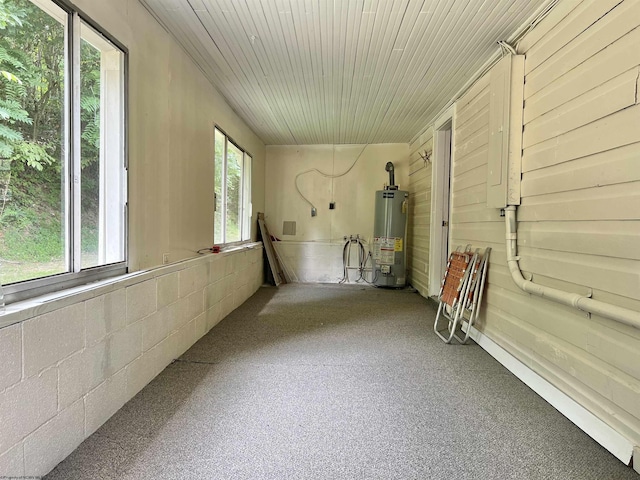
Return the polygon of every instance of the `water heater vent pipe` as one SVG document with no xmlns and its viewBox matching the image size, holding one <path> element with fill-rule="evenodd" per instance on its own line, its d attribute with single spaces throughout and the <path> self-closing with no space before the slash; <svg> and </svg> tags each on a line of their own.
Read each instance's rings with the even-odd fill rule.
<svg viewBox="0 0 640 480">
<path fill-rule="evenodd" d="M 513 279 L 517 286 L 525 292 L 591 313 L 640 329 L 640 312 L 635 311 L 597 300 L 578 294 L 536 284 L 524 278 L 518 264 L 517 249 L 517 231 L 516 206 L 508 206 L 505 210 L 507 263 Z"/>
<path fill-rule="evenodd" d="M 389 174 L 389 187 L 394 187 L 395 185 L 394 168 L 394 164 L 391 162 L 387 162 L 385 169 Z"/>
</svg>

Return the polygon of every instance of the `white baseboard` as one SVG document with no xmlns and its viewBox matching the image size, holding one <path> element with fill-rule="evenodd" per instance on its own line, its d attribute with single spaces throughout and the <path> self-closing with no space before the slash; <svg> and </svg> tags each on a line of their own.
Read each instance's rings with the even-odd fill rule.
<svg viewBox="0 0 640 480">
<path fill-rule="evenodd" d="M 634 450 L 634 445 L 625 437 L 601 420 L 578 403 L 528 367 L 485 335 L 472 326 L 470 337 L 482 348 L 518 378 L 586 433 L 626 465 L 630 465 Z M 466 321 L 464 327 L 466 332 Z"/>
</svg>

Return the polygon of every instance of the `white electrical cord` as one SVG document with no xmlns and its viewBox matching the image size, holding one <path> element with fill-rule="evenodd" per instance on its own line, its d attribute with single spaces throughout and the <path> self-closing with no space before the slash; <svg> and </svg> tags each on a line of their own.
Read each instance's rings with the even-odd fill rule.
<svg viewBox="0 0 640 480">
<path fill-rule="evenodd" d="M 427 124 L 426 128 L 415 135 L 412 141 L 414 141 L 421 135 L 433 126 L 434 122 L 439 118 L 477 82 L 481 78 L 501 59 L 497 57 L 495 58 L 491 57 L 480 70 L 470 77 L 468 81 L 463 86 L 438 112 Z M 507 40 L 514 45 L 517 53 L 519 42 L 536 26 L 546 17 L 559 2 L 559 0 L 551 0 L 529 23 L 522 31 L 518 31 Z"/>
<path fill-rule="evenodd" d="M 334 175 L 323 172 L 315 168 L 310 169 L 300 173 L 296 175 L 294 183 L 297 191 L 301 198 L 313 208 L 311 209 L 316 209 L 312 202 L 305 197 L 300 190 L 298 184 L 298 178 L 303 175 L 308 173 L 315 172 L 327 178 L 338 178 L 343 176 L 349 173 L 354 167 L 358 161 L 369 144 L 366 144 L 361 151 L 351 166 L 343 173 Z"/>
<path fill-rule="evenodd" d="M 545 8 L 545 9 L 538 14 L 531 22 L 524 32 L 521 33 L 515 40 L 514 38 L 515 44 L 516 51 L 520 41 L 548 15 L 557 4 L 558 4 L 559 0 L 552 0 Z"/>
<path fill-rule="evenodd" d="M 505 41 L 500 41 L 496 42 L 500 45 L 502 52 L 503 58 L 505 54 L 510 54 L 515 55 L 517 54 L 515 48 Z"/>
</svg>

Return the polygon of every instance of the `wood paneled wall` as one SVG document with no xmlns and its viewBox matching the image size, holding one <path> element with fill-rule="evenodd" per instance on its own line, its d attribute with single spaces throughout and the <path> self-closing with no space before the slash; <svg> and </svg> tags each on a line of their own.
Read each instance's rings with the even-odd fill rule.
<svg viewBox="0 0 640 480">
<path fill-rule="evenodd" d="M 433 147 L 433 130 L 429 129 L 410 146 L 409 185 L 410 199 L 409 197 L 410 213 L 408 219 L 407 247 L 408 251 L 407 263 L 409 283 L 424 296 L 428 296 L 429 284 L 429 256 L 430 234 L 431 205 L 432 161 L 425 161 L 421 155 L 432 155 Z"/>
<path fill-rule="evenodd" d="M 640 311 L 640 164 L 640 105 L 637 98 L 640 72 L 640 2 L 632 0 L 564 2 L 522 40 L 517 51 L 526 55 L 522 171 L 522 200 L 518 212 L 518 248 L 521 268 L 537 283 L 584 294 L 592 292 L 593 298 Z M 493 247 L 487 289 L 479 327 L 485 334 L 636 444 L 640 444 L 640 330 L 523 293 L 514 285 L 506 265 L 504 223 L 497 209 L 486 208 L 486 175 L 489 111 L 488 75 L 483 76 L 457 103 L 454 135 L 452 246 L 468 244 Z"/>
</svg>

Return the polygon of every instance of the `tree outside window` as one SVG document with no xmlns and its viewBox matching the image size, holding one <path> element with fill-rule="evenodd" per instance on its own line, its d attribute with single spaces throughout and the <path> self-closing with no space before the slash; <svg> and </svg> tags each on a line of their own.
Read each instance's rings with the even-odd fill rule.
<svg viewBox="0 0 640 480">
<path fill-rule="evenodd" d="M 126 183 L 124 165 L 124 53 L 71 11 L 64 10 L 51 0 L 0 0 L 0 282 L 5 285 L 57 274 L 77 272 L 86 268 L 124 261 L 124 211 Z M 70 36 L 77 40 L 79 51 L 71 53 L 67 43 Z M 73 85 L 77 78 L 80 87 L 74 97 Z M 106 205 L 109 201 L 113 214 L 108 214 Z"/>
<path fill-rule="evenodd" d="M 215 195 L 216 207 L 214 221 L 214 243 L 221 244 L 237 242 L 250 239 L 250 224 L 251 212 L 250 185 L 251 157 L 233 142 L 219 129 L 215 129 L 215 159 L 214 163 L 215 177 Z"/>
</svg>

